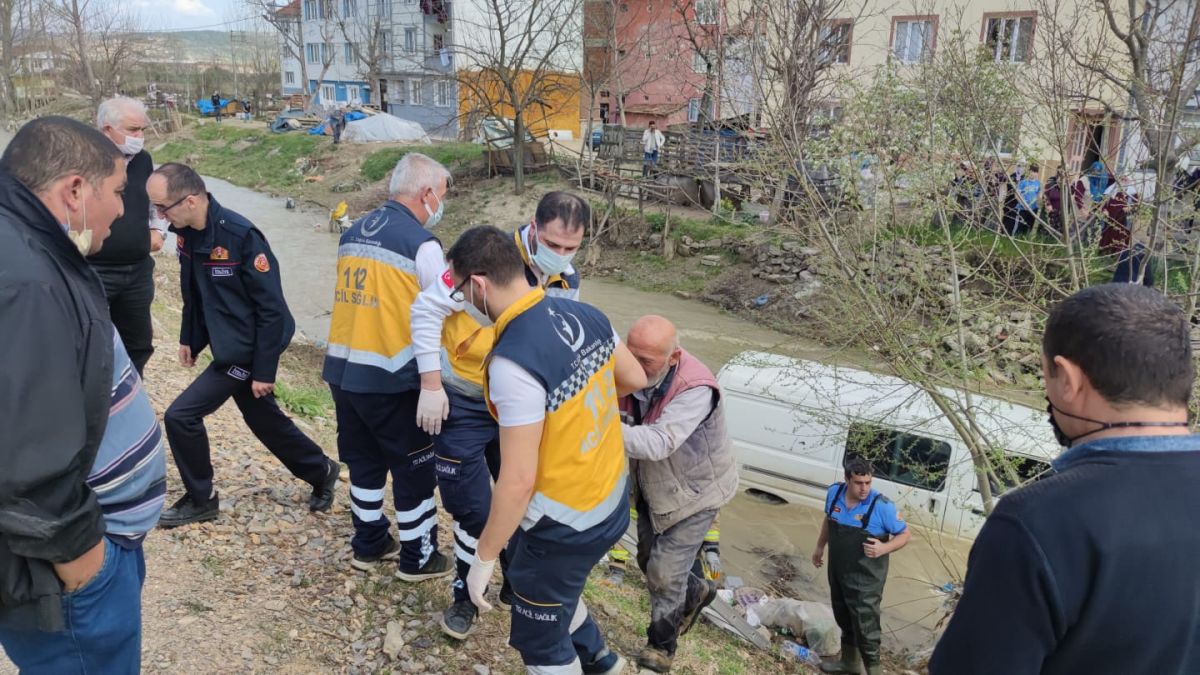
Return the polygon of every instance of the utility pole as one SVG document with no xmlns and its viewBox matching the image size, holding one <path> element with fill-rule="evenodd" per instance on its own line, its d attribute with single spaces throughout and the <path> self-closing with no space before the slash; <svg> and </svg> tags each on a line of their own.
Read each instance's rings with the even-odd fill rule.
<svg viewBox="0 0 1200 675">
<path fill-rule="evenodd" d="M 234 97 L 238 97 L 240 93 L 238 86 L 238 77 L 236 55 L 235 31 L 230 30 L 231 66 L 233 72 L 234 92 L 233 90 Z"/>
</svg>

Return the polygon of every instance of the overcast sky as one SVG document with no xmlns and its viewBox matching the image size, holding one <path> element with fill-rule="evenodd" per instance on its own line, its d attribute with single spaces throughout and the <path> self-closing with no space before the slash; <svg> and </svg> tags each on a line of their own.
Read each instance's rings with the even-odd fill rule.
<svg viewBox="0 0 1200 675">
<path fill-rule="evenodd" d="M 133 4 L 137 9 L 143 24 L 147 30 L 230 30 L 231 21 L 253 15 L 254 12 L 247 7 L 245 0 L 133 0 Z"/>
</svg>

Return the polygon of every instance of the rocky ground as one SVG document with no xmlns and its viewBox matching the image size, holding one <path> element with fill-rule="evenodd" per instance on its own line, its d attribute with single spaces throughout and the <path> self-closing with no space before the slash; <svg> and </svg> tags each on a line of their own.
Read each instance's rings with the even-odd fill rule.
<svg viewBox="0 0 1200 675">
<path fill-rule="evenodd" d="M 345 472 L 332 512 L 311 515 L 305 507 L 310 488 L 291 477 L 248 432 L 232 402 L 207 419 L 222 513 L 218 521 L 151 533 L 146 540 L 147 579 L 143 599 L 143 666 L 149 673 L 523 673 L 515 652 L 506 646 L 508 616 L 496 610 L 485 616 L 479 630 L 461 646 L 442 636 L 436 620 L 450 593 L 444 579 L 411 586 L 395 578 L 390 567 L 365 574 L 349 568 L 351 523 Z M 177 265 L 171 256 L 157 258 L 156 353 L 146 369 L 146 384 L 155 408 L 161 412 L 196 374 L 173 361 L 179 316 Z M 780 673 L 801 671 L 773 654 L 759 653 L 710 626 L 702 624 L 682 641 L 675 673 Z M 620 586 L 600 581 L 604 574 L 598 570 L 585 596 L 615 649 L 630 657 L 641 645 L 649 611 L 642 579 L 633 571 Z M 320 352 L 306 345 L 292 345 L 281 363 L 279 380 L 299 395 L 318 398 Z M 334 431 L 327 408 L 321 414 L 296 419 L 334 457 Z M 168 503 L 181 493 L 174 465 L 168 464 Z M 441 548 L 451 556 L 448 523 L 443 519 Z"/>
</svg>

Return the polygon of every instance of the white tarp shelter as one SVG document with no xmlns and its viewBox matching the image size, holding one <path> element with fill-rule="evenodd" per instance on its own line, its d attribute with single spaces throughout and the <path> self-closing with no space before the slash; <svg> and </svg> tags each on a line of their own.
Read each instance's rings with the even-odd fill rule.
<svg viewBox="0 0 1200 675">
<path fill-rule="evenodd" d="M 343 134 L 345 140 L 358 143 L 381 142 L 410 142 L 431 143 L 430 139 L 421 125 L 415 122 L 401 119 L 389 114 L 379 114 L 348 123 Z"/>
</svg>

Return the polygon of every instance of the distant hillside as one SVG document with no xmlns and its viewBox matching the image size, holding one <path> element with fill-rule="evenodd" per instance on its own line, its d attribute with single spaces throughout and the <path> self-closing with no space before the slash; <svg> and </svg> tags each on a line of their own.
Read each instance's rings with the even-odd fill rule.
<svg viewBox="0 0 1200 675">
<path fill-rule="evenodd" d="M 204 62 L 227 61 L 231 50 L 236 48 L 239 52 L 252 49 L 254 45 L 273 50 L 278 44 L 275 33 L 258 33 L 238 31 L 231 36 L 231 31 L 204 30 L 174 32 L 149 32 L 138 34 L 142 42 L 142 49 L 147 56 L 155 60 Z"/>
</svg>

